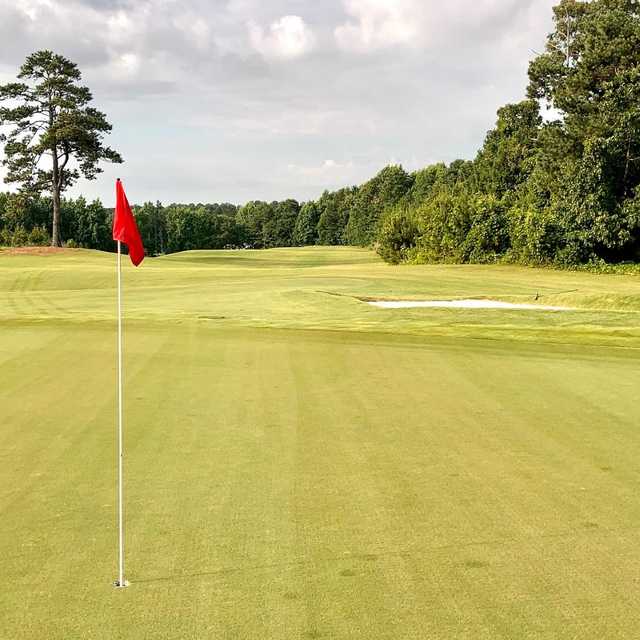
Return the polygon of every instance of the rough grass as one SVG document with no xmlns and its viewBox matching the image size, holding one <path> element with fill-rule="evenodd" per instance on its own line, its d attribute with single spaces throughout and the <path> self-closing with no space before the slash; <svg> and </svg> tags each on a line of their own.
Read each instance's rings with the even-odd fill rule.
<svg viewBox="0 0 640 640">
<path fill-rule="evenodd" d="M 197 252 L 146 261 L 141 269 L 126 268 L 127 508 L 128 590 L 115 591 L 117 538 L 115 529 L 114 256 L 82 251 L 49 256 L 0 255 L 0 568 L 5 582 L 0 594 L 0 638 L 283 638 L 437 638 L 635 638 L 640 625 L 638 460 L 640 456 L 638 424 L 640 280 L 630 277 L 503 267 L 388 267 L 367 252 L 349 249 L 305 249 L 262 252 Z M 358 297 L 486 297 L 530 301 L 538 291 L 541 304 L 570 304 L 583 310 L 566 313 L 415 309 L 391 311 L 367 307 Z"/>
</svg>

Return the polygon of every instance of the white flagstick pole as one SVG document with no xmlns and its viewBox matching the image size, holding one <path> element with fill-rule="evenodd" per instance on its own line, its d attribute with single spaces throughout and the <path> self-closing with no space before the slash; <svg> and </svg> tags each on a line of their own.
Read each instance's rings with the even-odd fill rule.
<svg viewBox="0 0 640 640">
<path fill-rule="evenodd" d="M 117 280 L 118 334 L 118 518 L 119 540 L 119 566 L 118 579 L 115 583 L 115 586 L 121 588 L 128 586 L 128 582 L 124 578 L 124 535 L 123 480 L 123 396 L 122 353 L 122 298 L 121 275 L 121 242 L 117 241 Z"/>
</svg>

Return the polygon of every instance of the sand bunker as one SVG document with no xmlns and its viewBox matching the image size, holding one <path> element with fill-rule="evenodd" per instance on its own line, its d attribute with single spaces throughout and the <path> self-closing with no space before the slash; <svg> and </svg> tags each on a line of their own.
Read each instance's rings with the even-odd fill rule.
<svg viewBox="0 0 640 640">
<path fill-rule="evenodd" d="M 468 299 L 464 300 L 437 300 L 415 301 L 368 301 L 368 304 L 381 308 L 390 309 L 421 308 L 443 308 L 466 309 L 487 309 L 510 310 L 565 311 L 569 311 L 572 309 L 567 307 L 520 303 L 511 303 L 493 300 L 479 299 Z"/>
</svg>

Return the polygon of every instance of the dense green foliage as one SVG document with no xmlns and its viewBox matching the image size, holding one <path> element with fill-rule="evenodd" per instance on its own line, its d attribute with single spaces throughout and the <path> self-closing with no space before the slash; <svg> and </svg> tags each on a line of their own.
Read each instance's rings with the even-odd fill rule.
<svg viewBox="0 0 640 640">
<path fill-rule="evenodd" d="M 51 200 L 47 198 L 29 197 L 22 194 L 5 194 L 0 194 L 0 245 L 17 246 L 27 244 L 50 244 L 51 238 L 49 233 Z M 89 203 L 83 198 L 74 199 L 62 199 L 60 204 L 61 210 L 61 235 L 74 245 L 112 251 L 113 245 L 111 238 L 111 212 L 105 209 L 99 199 Z"/>
<path fill-rule="evenodd" d="M 400 166 L 387 166 L 364 185 L 323 193 L 319 200 L 300 204 L 291 199 L 280 202 L 251 201 L 240 207 L 227 204 L 168 205 L 148 203 L 136 209 L 148 253 L 156 254 L 192 249 L 236 247 L 263 248 L 314 245 L 374 245 L 385 259 L 392 262 L 509 262 L 568 265 L 637 261 L 640 254 L 640 7 L 631 0 L 562 0 L 554 10 L 555 30 L 548 38 L 546 51 L 531 62 L 526 100 L 507 105 L 498 110 L 496 123 L 474 159 L 435 164 L 410 174 Z M 0 199 L 0 243 L 28 242 L 33 228 L 40 239 L 47 225 L 46 200 L 5 194 Z M 110 249 L 107 216 L 96 202 L 89 205 L 82 199 L 62 202 L 67 219 L 62 228 L 63 237 L 82 246 Z"/>
<path fill-rule="evenodd" d="M 411 178 L 400 166 L 389 166 L 384 169 L 375 177 L 361 186 L 355 193 L 345 231 L 345 236 L 349 244 L 363 246 L 371 243 L 375 238 L 380 220 L 386 209 L 397 204 L 406 195 L 412 184 Z"/>
<path fill-rule="evenodd" d="M 409 210 L 388 212 L 389 224 L 383 224 L 378 237 L 381 256 L 396 261 L 486 262 L 499 260 L 570 265 L 589 263 L 635 261 L 640 257 L 640 123 L 640 6 L 631 0 L 564 0 L 554 9 L 555 29 L 548 39 L 546 52 L 530 62 L 528 100 L 499 109 L 496 127 L 488 133 L 483 146 L 471 164 L 432 167 L 414 176 L 414 186 L 406 199 Z M 555 119 L 541 118 L 541 108 L 556 115 Z M 390 230 L 403 228 L 400 250 L 397 235 Z M 410 219 L 413 235 L 407 231 Z"/>
</svg>

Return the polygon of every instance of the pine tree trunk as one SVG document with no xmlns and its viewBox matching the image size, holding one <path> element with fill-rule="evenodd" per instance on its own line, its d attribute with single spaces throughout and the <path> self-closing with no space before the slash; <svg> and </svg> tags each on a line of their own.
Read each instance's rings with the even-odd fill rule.
<svg viewBox="0 0 640 640">
<path fill-rule="evenodd" d="M 62 246 L 62 243 L 60 233 L 60 199 L 59 190 L 54 186 L 52 195 L 53 207 L 52 241 L 52 246 L 57 247 Z"/>
<path fill-rule="evenodd" d="M 52 150 L 53 154 L 53 165 L 52 188 L 53 215 L 52 230 L 52 246 L 57 247 L 62 246 L 60 231 L 60 202 L 59 171 L 57 153 L 55 145 Z"/>
</svg>

